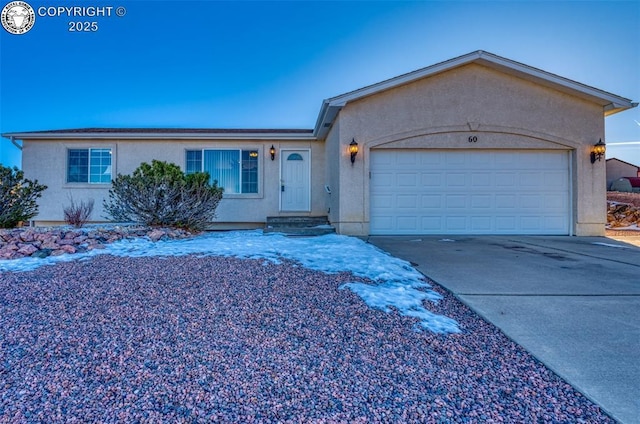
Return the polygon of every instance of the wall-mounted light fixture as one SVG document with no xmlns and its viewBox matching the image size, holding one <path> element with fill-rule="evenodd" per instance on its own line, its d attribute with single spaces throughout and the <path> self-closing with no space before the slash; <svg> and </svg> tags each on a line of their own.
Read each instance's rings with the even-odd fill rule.
<svg viewBox="0 0 640 424">
<path fill-rule="evenodd" d="M 275 156 L 276 150 L 274 146 L 275 145 L 272 145 L 269 150 L 270 156 L 271 154 L 271 159 L 272 161 L 275 160 Z"/>
<path fill-rule="evenodd" d="M 349 146 L 350 159 L 352 164 L 355 162 L 355 159 L 358 152 L 358 143 L 353 139 Z"/>
<path fill-rule="evenodd" d="M 590 155 L 590 159 L 592 164 L 596 162 L 596 160 L 599 162 L 604 155 L 606 150 L 606 147 L 605 142 L 604 144 L 600 138 L 599 142 L 594 145 L 591 151 Z"/>
</svg>

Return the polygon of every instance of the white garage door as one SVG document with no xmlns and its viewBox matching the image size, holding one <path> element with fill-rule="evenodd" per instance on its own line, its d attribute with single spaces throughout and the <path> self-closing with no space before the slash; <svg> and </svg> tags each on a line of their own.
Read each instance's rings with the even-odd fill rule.
<svg viewBox="0 0 640 424">
<path fill-rule="evenodd" d="M 425 234 L 542 234 L 565 235 L 569 233 L 570 213 L 569 154 L 562 151 L 463 151 L 404 150 L 371 150 L 370 209 L 370 233 L 378 235 Z"/>
</svg>

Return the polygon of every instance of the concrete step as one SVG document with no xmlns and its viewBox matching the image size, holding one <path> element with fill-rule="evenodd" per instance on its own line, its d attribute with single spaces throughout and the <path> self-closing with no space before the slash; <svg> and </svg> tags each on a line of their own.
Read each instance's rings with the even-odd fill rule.
<svg viewBox="0 0 640 424">
<path fill-rule="evenodd" d="M 267 217 L 264 233 L 283 233 L 288 235 L 307 236 L 314 236 L 335 233 L 335 228 L 330 225 L 327 216 L 287 216 L 283 217 Z"/>
<path fill-rule="evenodd" d="M 335 233 L 335 228 L 331 227 L 325 228 L 327 227 L 279 227 L 277 228 L 266 228 L 262 231 L 265 233 L 280 233 L 285 234 L 289 236 L 318 236 Z"/>
<path fill-rule="evenodd" d="M 327 216 L 274 216 L 272 217 L 267 217 L 266 222 L 266 227 L 312 227 L 320 225 L 324 225 L 329 224 Z"/>
</svg>

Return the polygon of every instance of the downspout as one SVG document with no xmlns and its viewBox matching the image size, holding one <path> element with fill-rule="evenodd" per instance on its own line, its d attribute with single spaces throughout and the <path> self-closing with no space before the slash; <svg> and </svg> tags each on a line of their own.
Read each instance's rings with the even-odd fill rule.
<svg viewBox="0 0 640 424">
<path fill-rule="evenodd" d="M 14 136 L 10 136 L 9 138 L 12 144 L 18 148 L 18 149 L 22 151 L 22 145 L 18 144 Z"/>
</svg>

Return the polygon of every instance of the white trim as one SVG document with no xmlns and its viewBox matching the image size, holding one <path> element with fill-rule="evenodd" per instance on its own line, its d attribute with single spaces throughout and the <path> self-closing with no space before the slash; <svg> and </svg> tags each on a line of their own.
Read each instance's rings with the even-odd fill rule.
<svg viewBox="0 0 640 424">
<path fill-rule="evenodd" d="M 312 153 L 310 148 L 281 148 L 277 154 L 280 159 L 278 186 L 277 188 L 279 196 L 279 211 L 287 213 L 302 212 L 311 212 L 311 200 L 312 196 L 311 189 L 311 181 L 312 177 L 311 172 Z M 283 176 L 283 169 L 286 159 L 284 159 L 284 151 L 294 152 L 299 151 L 304 151 L 308 152 L 308 199 L 306 209 L 302 210 L 283 210 L 282 203 L 282 193 L 281 188 Z"/>
<path fill-rule="evenodd" d="M 575 236 L 575 227 L 574 210 L 575 210 L 573 197 L 574 189 L 573 175 L 574 173 L 574 155 L 572 150 L 567 151 L 568 159 L 568 172 L 569 202 L 569 236 Z"/>
</svg>

